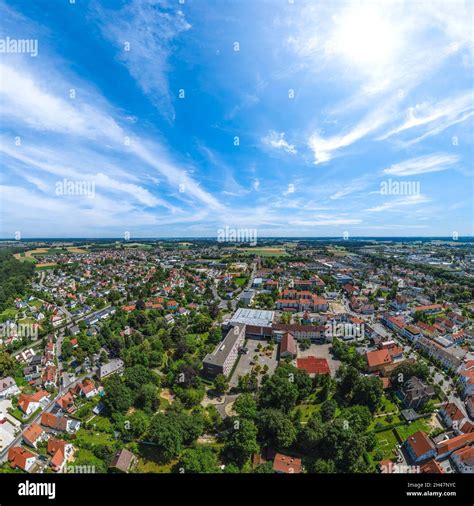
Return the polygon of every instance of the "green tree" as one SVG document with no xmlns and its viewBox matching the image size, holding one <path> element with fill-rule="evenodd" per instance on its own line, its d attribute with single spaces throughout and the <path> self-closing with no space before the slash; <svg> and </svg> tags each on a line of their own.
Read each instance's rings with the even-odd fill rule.
<svg viewBox="0 0 474 506">
<path fill-rule="evenodd" d="M 178 463 L 178 468 L 184 470 L 184 473 L 216 473 L 220 472 L 218 458 L 215 451 L 212 448 L 201 446 L 199 447 L 186 449 L 182 454 Z"/>
<path fill-rule="evenodd" d="M 121 380 L 120 376 L 114 374 L 104 382 L 104 387 L 106 395 L 104 397 L 104 405 L 108 408 L 111 413 L 124 413 L 129 409 L 133 401 L 133 396 L 131 391 Z"/>
<path fill-rule="evenodd" d="M 258 415 L 256 422 L 258 430 L 258 439 L 263 442 L 266 446 L 273 446 L 287 448 L 291 446 L 296 439 L 297 433 L 295 426 L 290 418 L 279 410 L 273 409 L 263 409 Z"/>
<path fill-rule="evenodd" d="M 252 395 L 247 393 L 244 393 L 239 396 L 233 404 L 233 408 L 241 417 L 253 420 L 257 415 L 257 405 L 256 401 Z"/>
<path fill-rule="evenodd" d="M 229 456 L 231 461 L 232 461 L 241 467 L 251 456 L 254 453 L 259 452 L 259 446 L 257 442 L 257 428 L 254 422 L 244 419 L 238 420 L 238 425 L 231 431 L 227 438 L 224 449 L 225 453 Z"/>
<path fill-rule="evenodd" d="M 159 413 L 152 418 L 148 432 L 148 437 L 151 442 L 155 443 L 160 454 L 161 458 L 164 462 L 168 462 L 176 457 L 180 454 L 183 447 L 183 429 L 177 417 L 162 413 Z"/>
<path fill-rule="evenodd" d="M 229 383 L 226 377 L 222 374 L 218 374 L 214 380 L 213 384 L 215 391 L 219 394 L 224 394 L 227 390 L 229 386 Z"/>
<path fill-rule="evenodd" d="M 294 377 L 275 373 L 264 384 L 261 389 L 259 397 L 259 403 L 261 407 L 276 408 L 288 413 L 295 405 L 299 395 L 298 388 L 294 381 Z"/>
<path fill-rule="evenodd" d="M 14 358 L 8 352 L 0 350 L 0 377 L 11 376 L 14 372 L 16 363 Z"/>
<path fill-rule="evenodd" d="M 328 400 L 327 400 L 322 404 L 320 412 L 322 420 L 326 422 L 333 419 L 335 415 L 337 407 L 337 403 L 334 399 L 330 399 Z"/>
</svg>

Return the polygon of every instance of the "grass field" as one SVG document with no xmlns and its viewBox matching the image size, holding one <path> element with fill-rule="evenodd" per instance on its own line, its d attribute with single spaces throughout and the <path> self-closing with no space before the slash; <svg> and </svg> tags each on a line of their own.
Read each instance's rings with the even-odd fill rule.
<svg viewBox="0 0 474 506">
<path fill-rule="evenodd" d="M 397 455 L 396 450 L 396 446 L 398 442 L 394 433 L 393 430 L 387 430 L 375 434 L 377 442 L 375 449 L 371 452 L 372 456 L 379 450 L 383 452 L 383 459 L 394 459 Z"/>
<path fill-rule="evenodd" d="M 415 433 L 419 431 L 423 431 L 429 434 L 432 430 L 429 424 L 427 419 L 422 418 L 414 421 L 409 424 L 400 426 L 395 429 L 397 432 L 401 440 L 404 441 L 409 437 Z"/>
<path fill-rule="evenodd" d="M 172 461 L 166 464 L 161 464 L 159 461 L 159 455 L 157 451 L 155 446 L 143 443 L 139 443 L 139 458 L 134 472 L 143 473 L 171 473 L 173 468 L 177 462 L 177 460 Z"/>
<path fill-rule="evenodd" d="M 56 254 L 79 253 L 87 253 L 86 249 L 73 246 L 63 248 L 37 248 L 20 253 L 15 254 L 14 257 L 16 259 L 23 262 L 31 262 L 35 263 L 38 262 L 38 257 L 40 258 L 44 256 Z M 38 267 L 42 265 L 47 265 L 45 264 L 38 264 Z"/>
<path fill-rule="evenodd" d="M 248 280 L 248 278 L 244 277 L 238 277 L 233 279 L 236 285 L 240 287 L 244 285 Z"/>
<path fill-rule="evenodd" d="M 284 248 L 243 248 L 243 252 L 248 255 L 254 254 L 255 255 L 265 257 L 265 256 L 269 257 L 273 257 L 286 256 L 288 255 Z"/>
</svg>

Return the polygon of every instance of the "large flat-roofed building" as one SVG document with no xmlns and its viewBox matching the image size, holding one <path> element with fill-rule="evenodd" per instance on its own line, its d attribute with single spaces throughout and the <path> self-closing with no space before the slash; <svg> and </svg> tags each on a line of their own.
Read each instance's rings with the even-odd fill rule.
<svg viewBox="0 0 474 506">
<path fill-rule="evenodd" d="M 246 335 L 256 337 L 270 337 L 272 334 L 272 324 L 274 316 L 274 311 L 266 310 L 239 308 L 232 317 L 228 323 L 232 326 L 241 325 L 246 325 Z"/>
<path fill-rule="evenodd" d="M 208 376 L 216 376 L 223 373 L 226 377 L 230 373 L 238 357 L 239 348 L 243 345 L 245 339 L 246 327 L 243 323 L 239 325 L 236 325 L 229 330 L 222 342 L 217 345 L 214 351 L 206 356 L 203 361 L 203 371 Z"/>
</svg>

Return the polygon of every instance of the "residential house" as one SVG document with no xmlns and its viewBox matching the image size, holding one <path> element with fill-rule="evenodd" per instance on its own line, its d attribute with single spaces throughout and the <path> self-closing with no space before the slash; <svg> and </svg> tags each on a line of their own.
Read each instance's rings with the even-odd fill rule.
<svg viewBox="0 0 474 506">
<path fill-rule="evenodd" d="M 397 367 L 403 363 L 408 362 L 403 356 L 403 348 L 396 346 L 389 348 L 383 348 L 379 350 L 371 351 L 366 353 L 366 358 L 369 372 L 380 372 L 382 375 L 387 376 Z"/>
<path fill-rule="evenodd" d="M 463 473 L 474 474 L 474 446 L 465 446 L 455 451 L 451 454 L 450 459 L 454 467 L 459 473 Z"/>
<path fill-rule="evenodd" d="M 302 463 L 301 459 L 292 457 L 277 453 L 275 456 L 273 463 L 273 467 L 274 471 L 278 473 L 291 474 L 297 474 L 301 473 L 302 467 Z"/>
<path fill-rule="evenodd" d="M 89 379 L 85 379 L 82 383 L 78 383 L 73 391 L 77 394 L 88 399 L 93 397 L 98 394 L 98 391 L 93 381 Z"/>
<path fill-rule="evenodd" d="M 462 385 L 463 389 L 463 396 L 469 396 L 474 395 L 474 360 L 470 360 L 463 363 L 460 367 L 458 371 L 458 377 Z M 1 379 L 0 382 L 1 385 Z"/>
<path fill-rule="evenodd" d="M 441 460 L 449 456 L 453 452 L 457 450 L 473 443 L 474 441 L 474 433 L 470 433 L 466 434 L 462 434 L 450 439 L 441 442 L 437 444 L 438 457 L 437 458 Z"/>
<path fill-rule="evenodd" d="M 444 474 L 445 472 L 444 468 L 440 465 L 438 461 L 434 459 L 433 459 L 420 466 L 420 473 L 439 474 Z"/>
<path fill-rule="evenodd" d="M 72 459 L 74 451 L 73 445 L 65 441 L 54 438 L 49 438 L 48 443 L 47 450 L 48 454 L 52 456 L 50 464 L 54 472 L 61 472 L 68 461 Z"/>
<path fill-rule="evenodd" d="M 61 410 L 65 412 L 70 413 L 74 412 L 76 408 L 73 395 L 71 391 L 68 391 L 68 392 L 58 399 L 55 403 Z"/>
<path fill-rule="evenodd" d="M 36 423 L 32 423 L 23 433 L 23 439 L 26 444 L 35 448 L 37 448 L 38 443 L 47 439 L 48 436 L 41 426 Z"/>
<path fill-rule="evenodd" d="M 471 419 L 474 419 L 474 395 L 470 395 L 465 401 L 466 408 L 467 412 Z"/>
<path fill-rule="evenodd" d="M 459 429 L 466 419 L 463 413 L 456 404 L 452 403 L 445 403 L 440 409 L 438 413 L 441 418 L 447 427 L 457 429 Z"/>
<path fill-rule="evenodd" d="M 54 413 L 46 412 L 41 415 L 41 425 L 52 429 L 58 431 L 62 432 L 75 433 L 80 428 L 81 422 L 78 420 L 70 418 L 63 416 L 59 416 L 52 414 Z"/>
<path fill-rule="evenodd" d="M 111 469 L 125 473 L 128 473 L 136 461 L 137 459 L 135 455 L 129 451 L 125 449 L 120 449 L 115 455 L 111 462 L 110 467 Z"/>
<path fill-rule="evenodd" d="M 29 472 L 35 462 L 36 458 L 35 455 L 28 450 L 21 447 L 11 447 L 8 452 L 8 459 L 10 466 L 14 469 L 19 468 L 26 472 Z"/>
<path fill-rule="evenodd" d="M 405 408 L 418 409 L 425 405 L 427 402 L 435 396 L 435 390 L 433 386 L 427 385 L 417 377 L 413 376 L 402 385 L 401 391 Z"/>
<path fill-rule="evenodd" d="M 434 445 L 426 433 L 422 431 L 418 431 L 407 439 L 404 443 L 404 447 L 413 463 L 420 463 L 424 461 L 435 457 L 436 453 L 436 449 Z"/>
<path fill-rule="evenodd" d="M 121 374 L 124 369 L 124 362 L 120 359 L 116 358 L 111 360 L 107 363 L 101 366 L 98 373 L 99 379 L 102 380 L 112 374 Z"/>
<path fill-rule="evenodd" d="M 30 415 L 41 407 L 43 407 L 47 405 L 49 401 L 49 393 L 44 390 L 40 390 L 33 394 L 21 394 L 18 401 L 18 406 L 20 410 L 27 415 Z"/>
<path fill-rule="evenodd" d="M 0 400 L 11 398 L 11 397 L 20 393 L 20 390 L 17 385 L 15 381 L 12 377 L 6 377 L 0 380 Z"/>
</svg>

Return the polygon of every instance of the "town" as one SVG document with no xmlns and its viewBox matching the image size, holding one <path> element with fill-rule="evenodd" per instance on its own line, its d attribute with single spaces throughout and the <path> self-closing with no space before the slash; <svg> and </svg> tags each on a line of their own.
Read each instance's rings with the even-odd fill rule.
<svg viewBox="0 0 474 506">
<path fill-rule="evenodd" d="M 258 245 L 206 239 L 188 240 L 92 241 L 3 241 L 0 245 L 0 472 L 10 473 L 474 473 L 474 254 L 472 243 L 459 240 L 364 240 L 258 239 Z"/>
</svg>

